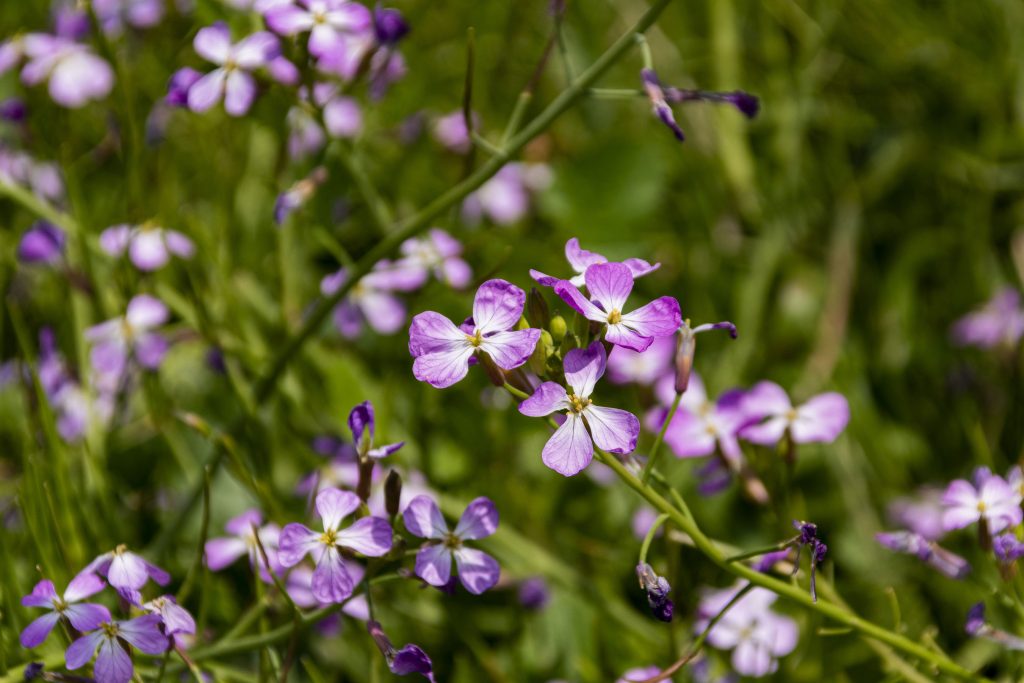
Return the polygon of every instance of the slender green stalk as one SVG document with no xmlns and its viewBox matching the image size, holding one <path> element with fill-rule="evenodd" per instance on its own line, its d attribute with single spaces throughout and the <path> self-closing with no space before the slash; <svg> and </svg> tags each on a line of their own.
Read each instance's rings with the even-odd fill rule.
<svg viewBox="0 0 1024 683">
<path fill-rule="evenodd" d="M 794 541 L 791 538 L 790 540 L 770 546 L 741 553 L 725 558 L 725 562 L 736 562 L 774 552 L 780 551 L 785 549 L 791 547 Z"/>
<path fill-rule="evenodd" d="M 662 442 L 669 426 L 679 406 L 683 393 L 677 392 L 672 404 L 660 429 L 653 444 L 641 476 L 641 481 L 646 484 L 649 480 L 654 469 Z"/>
<path fill-rule="evenodd" d="M 68 232 L 76 235 L 81 232 L 78 223 L 69 215 L 60 211 L 27 189 L 16 184 L 0 181 L 0 196 L 8 198 L 20 205 L 26 210 Z"/>
<path fill-rule="evenodd" d="M 656 518 L 645 536 L 640 550 L 638 564 L 646 563 L 647 555 L 653 539 L 657 531 L 669 518 L 669 514 L 662 514 Z"/>
<path fill-rule="evenodd" d="M 337 156 L 355 182 L 356 188 L 368 208 L 375 227 L 382 236 L 390 231 L 393 224 L 393 218 L 390 208 L 371 179 L 355 149 L 351 146 L 340 141 L 336 144 Z"/>
<path fill-rule="evenodd" d="M 210 517 L 210 503 L 211 471 L 207 466 L 204 470 L 203 485 L 203 507 L 200 534 L 196 558 L 184 582 L 177 595 L 177 603 L 183 603 L 189 596 L 205 566 L 204 558 L 205 554 L 205 547 L 208 536 Z"/>
</svg>

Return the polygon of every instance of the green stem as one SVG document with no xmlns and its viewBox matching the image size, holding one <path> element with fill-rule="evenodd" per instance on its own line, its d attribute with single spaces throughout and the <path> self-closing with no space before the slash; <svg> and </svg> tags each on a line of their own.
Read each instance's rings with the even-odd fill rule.
<svg viewBox="0 0 1024 683">
<path fill-rule="evenodd" d="M 738 554 L 725 558 L 725 562 L 735 562 L 783 550 L 790 547 L 793 543 L 793 538 L 787 541 L 763 548 L 749 551 Z"/>
<path fill-rule="evenodd" d="M 668 428 L 679 406 L 683 393 L 678 391 L 659 431 L 649 454 L 647 462 L 642 472 L 641 481 L 645 484 L 648 482 L 657 460 L 660 447 L 663 441 Z"/>
<path fill-rule="evenodd" d="M 647 533 L 644 539 L 640 550 L 638 564 L 645 564 L 650 545 L 657 531 L 669 518 L 669 514 L 662 514 L 656 518 Z"/>
<path fill-rule="evenodd" d="M 387 203 L 377 189 L 363 165 L 354 148 L 341 142 L 337 144 L 337 156 L 353 179 L 357 190 L 362 197 L 368 208 L 375 226 L 381 235 L 386 235 L 392 227 L 393 219 L 391 211 Z"/>
<path fill-rule="evenodd" d="M 530 396 L 524 392 L 517 388 L 507 382 L 503 385 L 505 389 L 516 398 L 523 400 L 530 398 Z"/>
<path fill-rule="evenodd" d="M 211 471 L 208 466 L 204 468 L 203 487 L 203 507 L 200 534 L 196 558 L 184 582 L 177 595 L 177 603 L 184 603 L 191 593 L 198 578 L 204 570 L 205 566 L 204 558 L 206 541 L 208 537 L 210 518 L 210 503 Z"/>
<path fill-rule="evenodd" d="M 298 331 L 287 339 L 271 362 L 268 370 L 255 384 L 254 396 L 257 404 L 264 404 L 273 393 L 279 379 L 291 361 L 320 327 L 341 300 L 348 295 L 352 288 L 381 259 L 392 253 L 402 242 L 429 227 L 433 220 L 484 184 L 530 142 L 544 131 L 562 114 L 574 105 L 604 73 L 622 58 L 635 43 L 635 35 L 646 31 L 673 0 L 656 0 L 635 24 L 564 90 L 520 132 L 511 138 L 501 154 L 493 156 L 469 176 L 410 217 L 395 224 L 390 232 L 357 262 L 357 266 L 344 283 L 334 294 L 321 300 Z"/>
<path fill-rule="evenodd" d="M 78 235 L 81 231 L 77 222 L 69 215 L 60 211 L 27 189 L 15 184 L 0 182 L 0 196 L 7 197 L 31 213 L 72 234 Z"/>
</svg>

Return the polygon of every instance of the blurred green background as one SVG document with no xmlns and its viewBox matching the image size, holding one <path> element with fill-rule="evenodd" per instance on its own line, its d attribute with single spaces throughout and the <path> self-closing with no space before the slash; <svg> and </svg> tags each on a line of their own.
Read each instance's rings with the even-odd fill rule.
<svg viewBox="0 0 1024 683">
<path fill-rule="evenodd" d="M 672 293 L 693 322 L 733 320 L 740 339 L 702 337 L 696 363 L 713 393 L 771 378 L 800 400 L 827 388 L 851 400 L 851 425 L 836 445 L 801 449 L 790 513 L 817 522 L 831 551 L 827 572 L 844 598 L 870 619 L 893 626 L 887 587 L 894 587 L 907 633 L 1016 681 L 1022 667 L 962 633 L 966 609 L 989 594 L 984 586 L 955 583 L 877 547 L 871 535 L 887 526 L 885 504 L 925 483 L 943 483 L 985 463 L 1002 472 L 1024 455 L 1024 381 L 1020 356 L 957 349 L 948 334 L 951 323 L 1005 285 L 1020 288 L 1024 267 L 1024 4 L 1007 0 L 908 2 L 681 0 L 672 4 L 648 36 L 658 74 L 666 85 L 755 92 L 762 100 L 762 114 L 752 123 L 730 108 L 692 103 L 675 111 L 689 139 L 680 145 L 651 114 L 647 101 L 585 99 L 530 147 L 526 157 L 550 164 L 554 180 L 525 219 L 510 227 L 464 225 L 456 211 L 436 223 L 464 241 L 476 282 L 496 275 L 528 288 L 528 268 L 566 274 L 562 248 L 569 236 L 613 259 L 635 256 L 664 264 L 637 284 L 637 300 Z M 60 275 L 15 267 L 14 246 L 34 217 L 0 201 L 2 285 L 31 332 L 50 324 L 71 361 L 85 359 L 76 331 L 113 314 L 140 288 L 163 297 L 176 312 L 180 338 L 164 368 L 113 433 L 67 449 L 37 441 L 32 403 L 19 391 L 0 392 L 1 491 L 49 531 L 3 530 L 3 651 L 9 665 L 23 660 L 14 634 L 27 615 L 14 601 L 36 581 L 35 564 L 65 573 L 120 541 L 144 549 L 169 523 L 214 446 L 173 419 L 173 410 L 191 411 L 218 427 L 234 424 L 244 410 L 230 380 L 207 369 L 203 357 L 213 341 L 227 350 L 235 382 L 244 384 L 261 372 L 337 262 L 318 235 L 328 232 L 358 258 L 379 239 L 344 167 L 336 163 L 316 199 L 282 230 L 271 221 L 274 197 L 310 169 L 283 156 L 287 91 L 271 87 L 245 119 L 175 112 L 161 144 L 144 146 L 133 169 L 116 149 L 126 110 L 141 124 L 176 67 L 199 64 L 190 47 L 195 28 L 224 17 L 242 32 L 249 19 L 211 2 L 200 2 L 193 17 L 176 17 L 143 34 L 127 34 L 115 47 L 131 79 L 127 105 L 117 89 L 106 103 L 70 113 L 53 106 L 39 88 L 25 91 L 31 113 L 26 134 L 7 129 L 4 143 L 63 164 L 71 213 L 94 239 L 109 224 L 150 219 L 188 233 L 200 246 L 196 260 L 143 279 L 93 252 L 96 299 L 71 290 Z M 413 380 L 404 334 L 345 342 L 328 326 L 292 366 L 275 401 L 240 441 L 281 508 L 279 523 L 301 518 L 304 502 L 290 494 L 295 479 L 320 461 L 307 445 L 315 433 L 340 433 L 351 405 L 368 398 L 377 406 L 382 434 L 408 442 L 395 463 L 422 470 L 456 510 L 477 494 L 496 500 L 503 528 L 488 544 L 512 579 L 545 574 L 554 590 L 551 605 L 537 614 L 519 609 L 514 589 L 446 598 L 408 586 L 379 601 L 380 618 L 396 643 L 417 642 L 431 654 L 443 681 L 609 681 L 631 666 L 671 663 L 685 638 L 699 587 L 727 581 L 694 551 L 658 544 L 656 565 L 671 572 L 679 619 L 671 630 L 648 617 L 633 573 L 639 544 L 629 527 L 639 501 L 627 490 L 599 487 L 586 475 L 566 480 L 542 466 L 539 455 L 547 432 L 522 416 L 475 371 L 453 390 L 437 391 Z M 408 215 L 464 176 L 464 160 L 443 150 L 427 133 L 405 145 L 396 130 L 414 112 L 432 119 L 462 106 L 467 26 L 476 28 L 475 106 L 485 134 L 496 140 L 543 49 L 552 24 L 546 3 L 415 2 L 395 1 L 414 29 L 402 46 L 410 72 L 380 103 L 369 103 L 357 153 L 398 216 Z M 802 642 L 774 679 L 789 681 L 880 681 L 888 675 L 870 648 L 852 634 L 818 635 L 825 622 L 780 604 L 802 627 Z M 744 502 L 734 490 L 708 501 L 694 496 L 693 465 L 666 458 L 663 467 L 680 483 L 707 532 L 740 547 L 757 547 L 789 536 L 788 520 Z M 647 8 L 643 1 L 569 2 L 565 20 L 567 49 L 577 70 L 590 63 Z M 354 621 L 341 637 L 307 645 L 332 680 L 369 681 L 377 656 Z M 63 532 L 67 567 L 51 547 L 58 524 L 37 495 L 66 458 L 79 512 L 103 511 Z M 229 625 L 253 594 L 247 571 L 240 567 L 206 584 L 210 627 Z M 457 320 L 469 312 L 470 296 L 436 283 L 406 298 L 411 313 L 433 308 Z M 223 471 L 214 484 L 212 532 L 255 500 Z M 46 2 L 0 5 L 0 36 L 48 24 Z M 193 559 L 199 508 L 179 540 L 157 557 L 180 580 Z M 601 87 L 639 88 L 640 54 L 636 50 L 602 80 Z M 565 87 L 557 54 L 542 78 L 531 114 Z M 648 405 L 646 393 L 604 384 L 599 394 L 618 406 Z M 22 356 L 8 307 L 0 331 L 2 358 Z M 960 534 L 949 546 L 974 559 L 970 534 Z M 0 81 L 0 95 L 23 91 L 9 74 Z M 998 579 L 979 555 L 981 583 Z M 1013 618 L 995 609 L 992 620 L 1010 627 Z"/>
</svg>

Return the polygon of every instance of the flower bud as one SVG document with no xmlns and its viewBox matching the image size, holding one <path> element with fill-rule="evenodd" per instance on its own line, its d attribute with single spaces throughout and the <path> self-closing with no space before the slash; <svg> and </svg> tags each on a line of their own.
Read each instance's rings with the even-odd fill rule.
<svg viewBox="0 0 1024 683">
<path fill-rule="evenodd" d="M 546 328 L 551 320 L 550 311 L 547 302 L 541 293 L 535 288 L 531 288 L 526 300 L 526 317 L 534 327 Z"/>
<path fill-rule="evenodd" d="M 665 578 L 657 575 L 648 563 L 637 564 L 636 570 L 641 589 L 645 591 L 649 604 L 655 617 L 664 622 L 671 622 L 674 611 L 674 604 L 668 597 L 671 587 Z"/>
<path fill-rule="evenodd" d="M 674 387 L 677 394 L 685 393 L 692 370 L 695 349 L 696 337 L 688 323 L 684 322 L 678 333 L 677 347 L 674 360 L 675 370 L 675 383 Z"/>
<path fill-rule="evenodd" d="M 409 32 L 410 28 L 400 12 L 396 9 L 390 8 L 383 8 L 378 4 L 374 11 L 374 31 L 377 41 L 383 45 L 394 45 Z"/>
<path fill-rule="evenodd" d="M 551 318 L 548 328 L 550 330 L 551 336 L 555 344 L 560 344 L 567 334 L 568 328 L 565 320 L 561 315 L 557 315 Z"/>
<path fill-rule="evenodd" d="M 401 495 L 403 482 L 401 477 L 395 469 L 389 471 L 384 484 L 385 510 L 390 517 L 395 517 L 399 512 Z"/>
</svg>

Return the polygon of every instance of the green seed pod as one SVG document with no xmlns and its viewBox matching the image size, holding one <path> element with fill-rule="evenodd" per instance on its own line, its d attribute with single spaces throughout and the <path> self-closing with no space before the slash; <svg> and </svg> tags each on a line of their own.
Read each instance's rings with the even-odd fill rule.
<svg viewBox="0 0 1024 683">
<path fill-rule="evenodd" d="M 552 339 L 556 344 L 561 342 L 564 338 L 568 330 L 568 327 L 564 318 L 557 314 L 556 316 L 552 317 L 548 328 L 550 331 Z"/>
</svg>

